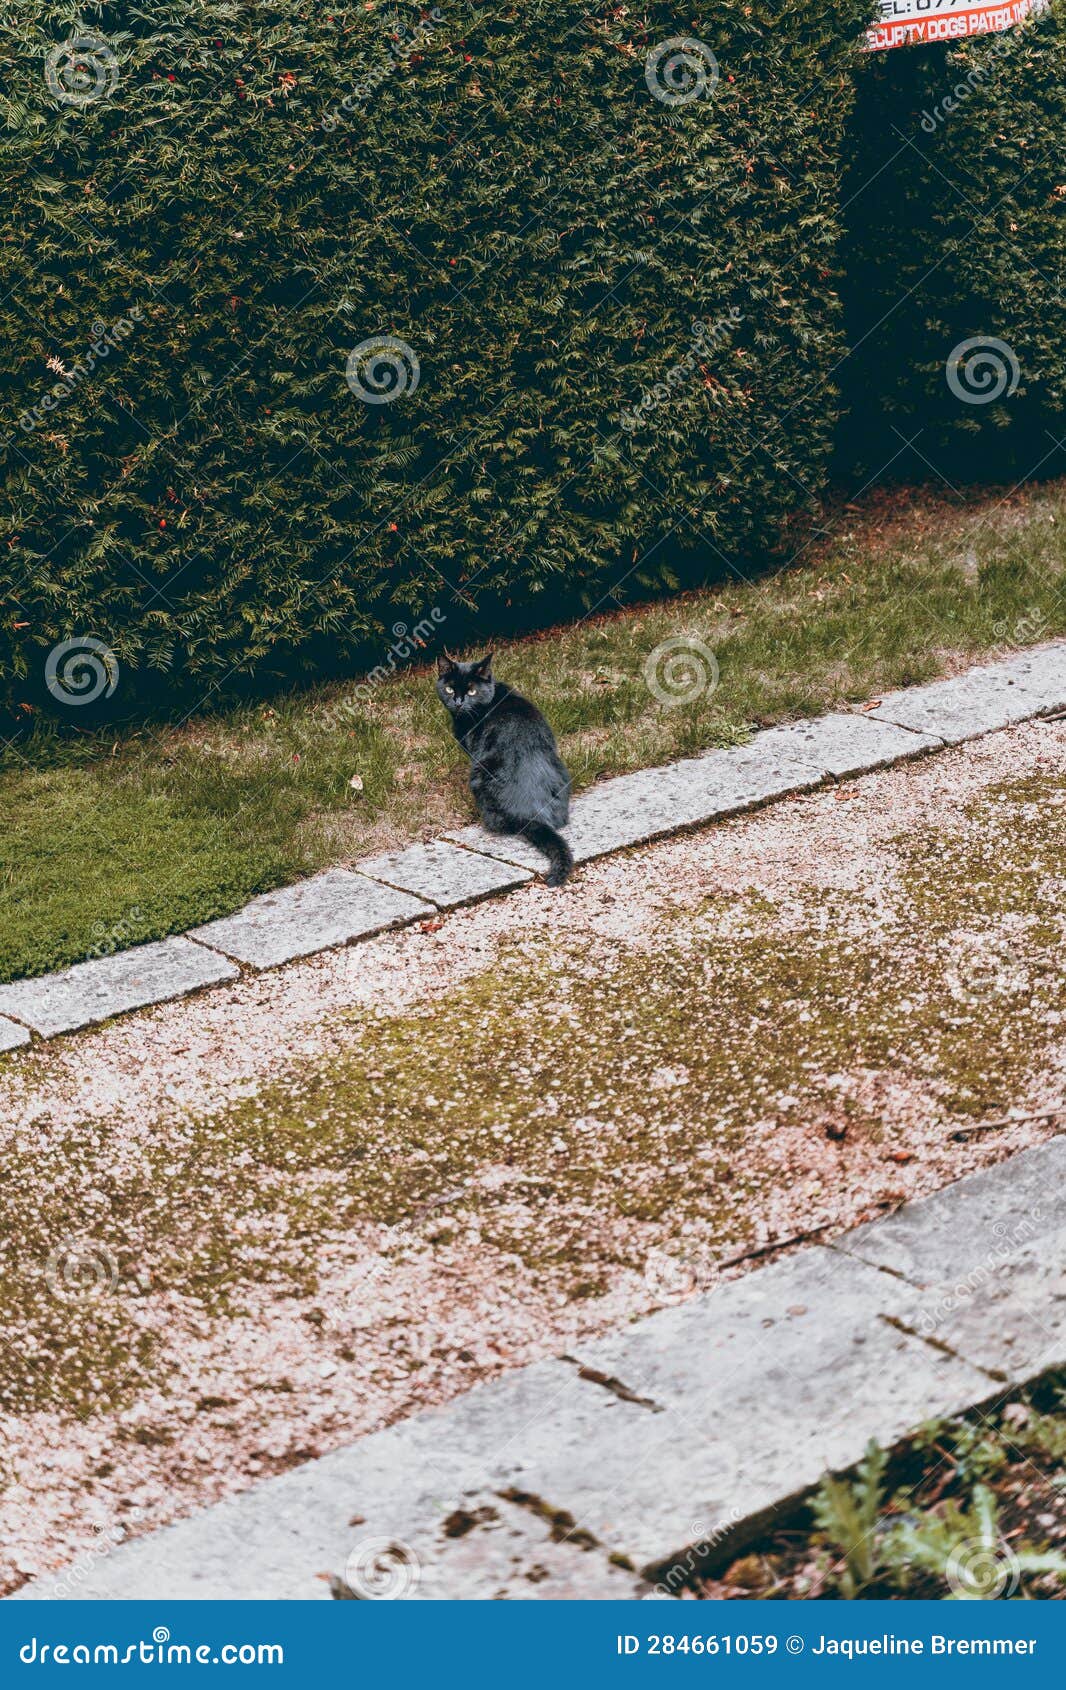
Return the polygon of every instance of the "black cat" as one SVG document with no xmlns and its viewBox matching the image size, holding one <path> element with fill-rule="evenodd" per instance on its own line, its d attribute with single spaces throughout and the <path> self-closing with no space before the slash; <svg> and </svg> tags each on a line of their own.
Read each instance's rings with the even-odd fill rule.
<svg viewBox="0 0 1066 1690">
<path fill-rule="evenodd" d="M 534 704 L 492 675 L 492 653 L 473 663 L 459 662 L 446 653 L 438 661 L 437 693 L 451 717 L 454 734 L 471 760 L 470 785 L 485 827 L 492 832 L 522 835 L 548 856 L 552 864 L 545 883 L 554 886 L 563 884 L 572 870 L 574 857 L 558 831 L 569 819 L 570 777 L 559 756 L 551 728 Z"/>
</svg>

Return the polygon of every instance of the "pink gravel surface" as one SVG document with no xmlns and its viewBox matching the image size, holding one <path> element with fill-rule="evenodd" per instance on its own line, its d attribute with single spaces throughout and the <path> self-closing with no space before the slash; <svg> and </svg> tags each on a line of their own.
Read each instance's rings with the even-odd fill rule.
<svg viewBox="0 0 1066 1690">
<path fill-rule="evenodd" d="M 1065 725 L 1035 723 L 583 869 L 564 894 L 539 886 L 7 1058 L 0 1068 L 4 1387 L 0 1394 L 0 1589 L 95 1554 L 352 1438 L 747 1269 L 773 1241 L 833 1234 L 1053 1133 L 1066 1097 L 1062 964 Z"/>
</svg>

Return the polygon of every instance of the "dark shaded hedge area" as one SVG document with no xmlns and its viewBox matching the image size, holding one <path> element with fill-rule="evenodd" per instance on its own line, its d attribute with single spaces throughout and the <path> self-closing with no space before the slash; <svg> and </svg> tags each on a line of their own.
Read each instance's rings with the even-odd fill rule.
<svg viewBox="0 0 1066 1690">
<path fill-rule="evenodd" d="M 1020 28 L 953 47 L 932 46 L 872 55 L 862 66 L 844 190 L 844 265 L 850 356 L 840 375 L 844 398 L 839 467 L 866 476 L 927 477 L 934 471 L 953 480 L 1010 480 L 1066 470 L 1066 457 L 1054 444 L 1063 437 L 1066 394 L 1066 6 L 1057 0 L 1051 10 Z M 946 364 L 957 345 L 976 339 L 1001 341 L 1015 361 L 996 353 L 1007 374 L 1002 398 L 983 403 L 961 402 L 946 380 Z M 999 373 L 989 364 L 961 372 L 961 385 L 983 396 L 995 390 Z"/>
<path fill-rule="evenodd" d="M 562 0 L 441 8 L 262 3 L 87 7 L 80 20 L 109 41 L 118 81 L 107 97 L 73 109 L 54 96 L 44 74 L 48 51 L 73 33 L 68 10 L 28 0 L 6 19 L 0 278 L 5 354 L 0 372 L 1 690 L 8 702 L 39 697 L 46 656 L 58 641 L 91 633 L 117 654 L 125 689 L 210 700 L 247 676 L 266 683 L 379 654 L 397 617 L 410 626 L 438 607 L 448 635 L 624 601 L 779 554 L 788 525 L 823 493 L 836 441 L 860 470 L 885 462 L 884 428 L 918 416 L 945 443 L 986 435 L 1061 400 L 1061 221 L 1054 223 L 1047 156 L 1007 192 L 1012 165 L 1047 153 L 1063 111 L 1061 25 L 1042 21 L 1002 74 L 870 190 L 864 188 L 904 91 L 926 103 L 947 55 L 925 49 L 858 62 L 868 0 L 720 0 L 679 13 L 672 3 L 591 12 Z M 989 328 L 1017 346 L 1025 378 L 1008 407 L 985 411 L 945 403 L 944 344 Z M 648 50 L 682 34 L 707 44 L 719 78 L 712 97 L 671 105 L 648 89 Z M 345 380 L 351 350 L 378 335 L 403 340 L 402 397 L 368 404 Z M 984 223 L 976 246 L 959 196 L 935 205 L 920 185 L 945 161 L 980 186 Z M 947 241 L 943 284 L 867 331 Z M 842 437 L 840 380 L 848 383 L 855 414 Z M 1048 274 L 1019 274 L 1019 246 Z"/>
</svg>

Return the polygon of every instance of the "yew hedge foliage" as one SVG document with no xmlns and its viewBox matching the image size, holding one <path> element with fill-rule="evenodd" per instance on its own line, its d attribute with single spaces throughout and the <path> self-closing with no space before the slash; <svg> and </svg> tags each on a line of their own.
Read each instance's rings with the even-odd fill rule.
<svg viewBox="0 0 1066 1690">
<path fill-rule="evenodd" d="M 260 3 L 242 7 L 184 1 L 139 14 L 106 5 L 84 20 L 109 40 L 119 60 L 114 92 L 78 110 L 53 99 L 41 68 L 48 48 L 70 31 L 68 12 L 29 3 L 18 13 L 4 162 L 12 180 L 3 248 L 9 364 L 0 374 L 9 601 L 0 662 L 8 675 L 32 676 L 53 641 L 91 628 L 129 669 L 184 670 L 208 687 L 236 671 L 286 671 L 332 647 L 369 650 L 398 613 L 442 605 L 521 602 L 560 583 L 595 600 L 667 583 L 684 552 L 738 555 L 770 545 L 798 503 L 818 493 L 832 444 L 832 370 L 842 351 L 841 313 L 831 279 L 837 243 L 836 171 L 853 89 L 848 67 L 863 6 L 849 0 L 781 7 L 780 0 L 720 0 L 683 17 L 668 3 L 596 13 L 556 0 L 419 13 L 382 7 Z M 683 32 L 711 46 L 721 74 L 714 96 L 671 107 L 648 90 L 647 49 Z M 378 334 L 404 339 L 419 359 L 418 386 L 390 404 L 365 404 L 344 381 L 351 348 Z M 18 417 L 88 348 L 92 326 L 129 320 L 134 306 L 144 315 L 103 365 L 28 435 Z M 620 418 L 722 320 L 736 324 L 648 425 L 626 433 Z"/>
<path fill-rule="evenodd" d="M 32 695 L 55 643 L 91 632 L 114 652 L 123 675 L 217 697 L 236 676 L 281 677 L 379 651 L 397 617 L 413 624 L 435 605 L 456 619 L 527 617 L 538 603 L 610 604 L 775 551 L 790 520 L 822 493 L 830 467 L 845 363 L 843 177 L 857 150 L 854 98 L 872 72 L 856 53 L 868 0 L 742 0 L 587 9 L 564 0 L 434 7 L 166 0 L 142 12 L 111 4 L 71 9 L 28 0 L 6 17 L 0 279 L 6 357 L 0 371 L 2 513 L 0 671 L 9 701 Z M 108 44 L 106 95 L 78 105 L 61 98 L 47 64 L 58 42 L 93 31 Z M 648 52 L 681 35 L 703 43 L 707 98 L 665 101 L 649 85 Z M 402 342 L 403 396 L 378 404 L 353 391 L 382 373 L 364 360 L 346 381 L 352 349 L 379 336 Z M 1055 103 L 1062 73 L 1034 73 L 1033 114 Z M 982 278 L 993 292 L 1007 287 L 1007 257 Z M 978 282 L 960 253 L 956 286 Z"/>
</svg>

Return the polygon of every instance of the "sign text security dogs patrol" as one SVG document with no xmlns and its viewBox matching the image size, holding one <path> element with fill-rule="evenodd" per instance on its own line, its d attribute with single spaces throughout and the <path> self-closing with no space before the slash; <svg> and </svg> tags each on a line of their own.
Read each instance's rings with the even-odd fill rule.
<svg viewBox="0 0 1066 1690">
<path fill-rule="evenodd" d="M 866 40 L 867 50 L 878 51 L 912 44 L 957 41 L 970 36 L 1003 31 L 1013 27 L 1032 14 L 1046 9 L 1047 0 L 1003 0 L 999 3 L 977 3 L 973 0 L 878 0 L 878 19 L 869 29 Z"/>
</svg>

